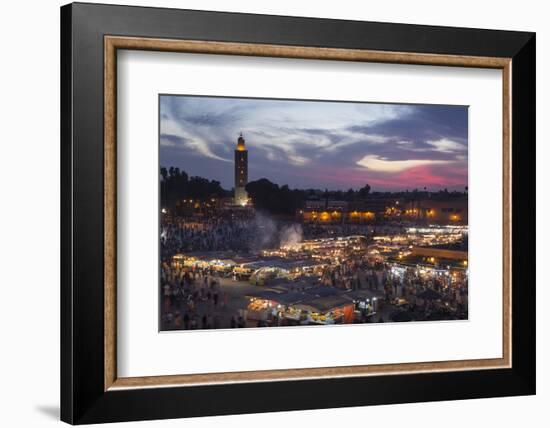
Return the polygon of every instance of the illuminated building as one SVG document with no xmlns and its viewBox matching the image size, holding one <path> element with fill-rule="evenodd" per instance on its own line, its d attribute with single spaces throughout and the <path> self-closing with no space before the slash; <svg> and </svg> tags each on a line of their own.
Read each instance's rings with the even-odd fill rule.
<svg viewBox="0 0 550 428">
<path fill-rule="evenodd" d="M 245 141 L 241 133 L 238 139 L 235 151 L 235 158 L 234 167 L 235 177 L 234 204 L 244 206 L 248 205 L 248 195 L 245 188 L 248 178 L 248 152 L 245 145 Z"/>
<path fill-rule="evenodd" d="M 376 213 L 365 203 L 350 203 L 346 201 L 328 200 L 320 200 L 318 201 L 306 201 L 305 207 L 297 211 L 297 216 L 299 220 L 305 223 L 335 224 L 350 223 L 362 223 L 374 221 L 376 217 Z M 384 207 L 383 203 L 381 206 Z"/>
<path fill-rule="evenodd" d="M 429 199 L 416 201 L 412 201 L 405 203 L 400 214 L 406 218 L 415 219 L 424 219 L 431 223 L 448 224 L 468 224 L 468 202 L 467 198 L 458 198 L 448 198 L 440 200 Z"/>
</svg>

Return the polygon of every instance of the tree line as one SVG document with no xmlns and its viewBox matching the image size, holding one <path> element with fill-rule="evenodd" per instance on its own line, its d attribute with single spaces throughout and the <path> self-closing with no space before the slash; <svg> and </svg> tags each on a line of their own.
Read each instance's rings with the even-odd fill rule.
<svg viewBox="0 0 550 428">
<path fill-rule="evenodd" d="M 356 190 L 351 188 L 346 191 L 339 190 L 301 189 L 291 189 L 287 184 L 280 186 L 265 178 L 261 179 L 249 182 L 245 187 L 256 209 L 266 211 L 272 214 L 293 214 L 305 205 L 305 201 L 309 199 L 336 200 L 351 202 L 369 199 L 381 199 L 392 198 L 410 201 L 425 199 L 448 199 L 465 197 L 468 190 L 466 186 L 463 192 L 444 189 L 431 193 L 427 188 L 393 192 L 371 191 L 371 187 L 368 183 Z M 189 177 L 185 171 L 180 171 L 179 167 L 160 168 L 161 185 L 161 199 L 163 206 L 172 207 L 180 200 L 191 198 L 205 201 L 212 198 L 220 198 L 233 196 L 233 190 L 223 189 L 220 182 L 197 176 Z"/>
<path fill-rule="evenodd" d="M 231 193 L 223 189 L 219 181 L 206 179 L 202 177 L 196 176 L 189 177 L 185 171 L 181 171 L 178 167 L 167 168 L 161 166 L 160 171 L 161 202 L 164 207 L 174 207 L 178 201 L 185 199 L 200 199 L 204 200 L 212 198 L 220 198 L 230 196 Z"/>
</svg>

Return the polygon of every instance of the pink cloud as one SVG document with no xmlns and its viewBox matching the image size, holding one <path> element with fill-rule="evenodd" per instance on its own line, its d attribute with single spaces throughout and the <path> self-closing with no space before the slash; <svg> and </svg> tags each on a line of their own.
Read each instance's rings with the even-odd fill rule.
<svg viewBox="0 0 550 428">
<path fill-rule="evenodd" d="M 316 182 L 323 183 L 329 182 L 338 185 L 341 189 L 363 187 L 367 182 L 375 190 L 402 190 L 426 187 L 431 190 L 438 190 L 444 188 L 461 190 L 468 182 L 467 166 L 461 163 L 453 165 L 426 165 L 414 167 L 395 173 L 389 173 L 373 171 L 367 171 L 362 168 L 344 168 L 327 166 L 321 171 L 304 171 L 295 175 L 309 178 Z"/>
</svg>

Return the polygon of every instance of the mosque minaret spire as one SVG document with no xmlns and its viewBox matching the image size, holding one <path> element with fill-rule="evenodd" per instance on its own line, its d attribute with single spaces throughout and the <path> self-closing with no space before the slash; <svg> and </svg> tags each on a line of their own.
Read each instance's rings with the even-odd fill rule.
<svg viewBox="0 0 550 428">
<path fill-rule="evenodd" d="M 235 172 L 234 199 L 234 204 L 244 206 L 248 204 L 248 195 L 245 188 L 248 180 L 248 151 L 242 133 L 239 134 L 235 151 L 234 174 Z"/>
</svg>

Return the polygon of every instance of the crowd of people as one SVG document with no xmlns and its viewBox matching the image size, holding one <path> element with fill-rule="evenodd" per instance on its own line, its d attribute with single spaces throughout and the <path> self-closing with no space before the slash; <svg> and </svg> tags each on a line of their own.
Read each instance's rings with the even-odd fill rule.
<svg viewBox="0 0 550 428">
<path fill-rule="evenodd" d="M 302 225 L 304 236 L 310 239 L 323 238 L 329 236 L 343 236 L 360 235 L 370 237 L 380 234 L 404 234 L 408 228 L 406 224 L 398 223 L 393 224 L 387 223 L 362 223 L 358 224 L 350 223 L 325 225 L 317 223 L 307 223 Z"/>
<path fill-rule="evenodd" d="M 370 290 L 378 290 L 383 289 L 388 298 L 395 297 L 411 297 L 427 289 L 431 289 L 446 296 L 448 300 L 463 303 L 467 300 L 468 276 L 464 270 L 431 270 L 427 271 L 420 267 L 401 267 L 395 268 L 392 263 L 364 260 L 359 262 L 351 260 L 340 264 L 331 275 L 332 285 L 338 285 L 336 279 L 340 278 L 344 288 L 355 289 L 361 286 Z"/>
<path fill-rule="evenodd" d="M 250 247 L 250 242 L 254 236 L 255 230 L 250 219 L 243 218 L 229 219 L 222 217 L 214 217 L 198 222 L 187 222 L 177 218 L 175 222 L 161 224 L 161 247 L 163 255 L 175 254 L 181 252 L 208 251 L 223 251 L 227 250 L 240 251 L 248 251 Z"/>
<path fill-rule="evenodd" d="M 207 219 L 191 221 L 180 218 L 173 218 L 168 222 L 161 224 L 161 297 L 162 301 L 161 320 L 163 330 L 234 328 L 245 327 L 247 323 L 246 314 L 238 308 L 246 307 L 246 299 L 242 296 L 230 296 L 222 289 L 218 273 L 211 268 L 187 267 L 171 263 L 172 256 L 178 253 L 221 251 L 229 250 L 251 254 L 265 225 L 252 218 L 213 217 Z M 351 251 L 343 256 L 328 262 L 316 280 L 318 284 L 346 291 L 368 290 L 372 295 L 377 295 L 388 306 L 399 300 L 405 300 L 411 309 L 418 312 L 417 318 L 422 319 L 442 305 L 452 311 L 454 316 L 467 318 L 468 286 L 468 277 L 465 270 L 452 270 L 422 269 L 417 266 L 397 266 L 381 257 L 373 257 L 364 252 Z M 321 237 L 354 235 L 360 233 L 364 236 L 380 232 L 363 225 L 340 225 L 329 228 L 316 225 L 303 225 L 303 240 Z M 431 299 L 418 299 L 426 290 L 432 290 Z"/>
<path fill-rule="evenodd" d="M 245 320 L 241 315 L 232 313 L 232 309 L 228 307 L 229 296 L 220 287 L 220 280 L 211 269 L 192 268 L 177 266 L 165 262 L 161 264 L 162 304 L 162 317 L 161 321 L 163 330 L 177 330 L 212 329 L 229 327 L 245 327 Z"/>
</svg>

